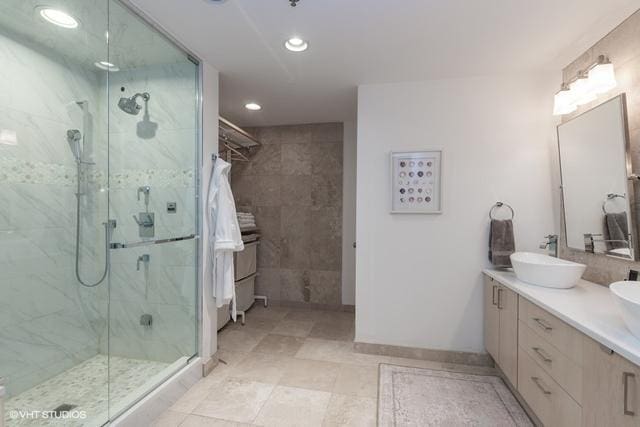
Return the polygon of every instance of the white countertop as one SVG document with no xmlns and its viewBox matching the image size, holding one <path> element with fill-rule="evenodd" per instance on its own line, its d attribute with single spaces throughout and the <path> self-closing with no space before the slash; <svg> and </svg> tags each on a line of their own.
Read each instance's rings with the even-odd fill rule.
<svg viewBox="0 0 640 427">
<path fill-rule="evenodd" d="M 569 289 L 554 289 L 531 285 L 518 280 L 514 272 L 510 271 L 486 269 L 484 273 L 495 279 L 531 302 L 543 308 L 549 312 L 598 342 L 604 345 L 635 364 L 640 366 L 640 340 L 631 334 L 624 323 L 611 293 L 607 287 L 581 280 L 576 287 Z"/>
</svg>

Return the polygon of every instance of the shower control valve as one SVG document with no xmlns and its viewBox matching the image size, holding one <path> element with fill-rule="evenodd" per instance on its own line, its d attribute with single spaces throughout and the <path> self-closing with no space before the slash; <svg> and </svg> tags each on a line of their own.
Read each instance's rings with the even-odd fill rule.
<svg viewBox="0 0 640 427">
<path fill-rule="evenodd" d="M 132 216 L 135 222 L 141 227 L 153 227 L 154 225 L 154 217 L 153 213 L 140 212 L 140 219 L 135 215 Z"/>
<path fill-rule="evenodd" d="M 140 212 L 138 216 L 132 215 L 133 218 L 139 227 L 139 236 L 145 238 L 154 237 L 155 233 L 155 217 L 154 213 L 146 212 Z"/>
</svg>

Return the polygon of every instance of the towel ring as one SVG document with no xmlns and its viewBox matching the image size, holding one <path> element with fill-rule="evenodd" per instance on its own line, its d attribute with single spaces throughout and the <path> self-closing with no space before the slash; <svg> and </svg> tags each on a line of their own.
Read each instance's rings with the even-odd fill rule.
<svg viewBox="0 0 640 427">
<path fill-rule="evenodd" d="M 613 193 L 609 193 L 604 201 L 603 200 L 602 207 L 603 213 L 606 214 L 611 213 L 606 210 L 606 206 L 608 202 L 613 200 L 616 198 L 620 198 L 625 199 L 627 198 L 623 195 Z"/>
<path fill-rule="evenodd" d="M 513 208 L 508 204 L 499 201 L 494 204 L 490 210 L 489 215 L 490 219 L 492 220 L 494 219 L 493 215 L 493 211 L 497 208 L 507 207 L 510 210 L 511 214 L 511 218 L 509 219 L 513 220 L 515 216 L 515 213 Z"/>
</svg>

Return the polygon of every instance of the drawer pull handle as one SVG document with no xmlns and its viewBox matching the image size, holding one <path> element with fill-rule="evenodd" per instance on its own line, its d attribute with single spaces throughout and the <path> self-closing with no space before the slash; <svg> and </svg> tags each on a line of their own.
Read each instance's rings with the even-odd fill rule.
<svg viewBox="0 0 640 427">
<path fill-rule="evenodd" d="M 624 395 L 624 414 L 627 415 L 631 416 L 635 416 L 635 412 L 630 410 L 629 411 L 628 402 L 628 398 L 629 378 L 634 378 L 637 376 L 633 373 L 625 372 L 623 373 Z"/>
<path fill-rule="evenodd" d="M 537 377 L 531 377 L 531 379 L 537 386 L 545 395 L 550 395 L 553 393 L 550 391 L 545 387 L 543 382 Z"/>
<path fill-rule="evenodd" d="M 504 308 L 501 303 L 502 303 L 502 296 L 503 290 L 504 289 L 500 288 L 498 290 L 498 298 L 497 305 L 498 309 L 502 309 Z"/>
<path fill-rule="evenodd" d="M 492 287 L 492 303 L 494 306 L 497 305 L 496 298 L 496 291 L 497 287 L 498 286 L 494 285 Z"/>
<path fill-rule="evenodd" d="M 533 318 L 533 319 L 538 325 L 540 327 L 547 332 L 549 332 L 554 329 L 547 323 L 547 322 L 542 319 L 538 318 Z"/>
<path fill-rule="evenodd" d="M 532 347 L 532 349 L 543 361 L 547 363 L 551 363 L 553 361 L 549 355 L 542 349 L 537 347 Z"/>
</svg>

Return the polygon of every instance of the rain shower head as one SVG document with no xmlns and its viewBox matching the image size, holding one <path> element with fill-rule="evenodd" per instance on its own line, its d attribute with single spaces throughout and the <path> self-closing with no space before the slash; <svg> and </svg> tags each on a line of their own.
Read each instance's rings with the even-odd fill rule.
<svg viewBox="0 0 640 427">
<path fill-rule="evenodd" d="M 144 93 L 138 93 L 133 96 L 129 98 L 124 97 L 119 99 L 118 106 L 122 111 L 132 115 L 137 115 L 143 107 L 137 102 L 137 97 L 142 97 L 145 102 L 150 99 L 150 94 L 146 92 Z"/>
<path fill-rule="evenodd" d="M 76 129 L 67 130 L 67 141 L 72 152 L 75 158 L 76 162 L 80 162 L 82 154 L 82 149 L 81 145 L 82 135 L 80 131 Z"/>
</svg>

